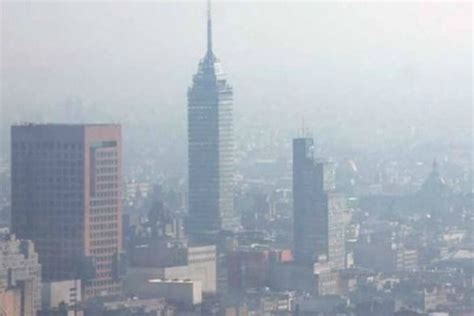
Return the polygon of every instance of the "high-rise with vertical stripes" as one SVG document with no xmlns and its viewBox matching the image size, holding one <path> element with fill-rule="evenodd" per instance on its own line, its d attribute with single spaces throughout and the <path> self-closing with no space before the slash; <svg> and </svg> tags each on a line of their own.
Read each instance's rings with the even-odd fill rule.
<svg viewBox="0 0 474 316">
<path fill-rule="evenodd" d="M 345 265 L 345 245 L 343 212 L 345 208 L 345 197 L 335 191 L 335 177 L 333 165 L 327 162 L 315 159 L 313 155 L 313 138 L 295 138 L 293 142 L 293 173 L 294 245 L 293 249 L 296 262 L 312 266 L 316 262 L 323 256 L 327 258 L 331 267 L 341 270 Z"/>
<path fill-rule="evenodd" d="M 192 85 L 188 91 L 188 205 L 189 215 L 187 223 L 187 231 L 190 235 L 214 233 L 223 230 L 233 230 L 239 226 L 239 220 L 234 211 L 233 198 L 234 155 L 233 114 L 233 92 L 224 75 L 220 62 L 213 52 L 212 41 L 212 28 L 210 6 L 208 3 L 207 36 L 207 52 L 199 64 L 198 71 L 194 76 Z"/>
</svg>

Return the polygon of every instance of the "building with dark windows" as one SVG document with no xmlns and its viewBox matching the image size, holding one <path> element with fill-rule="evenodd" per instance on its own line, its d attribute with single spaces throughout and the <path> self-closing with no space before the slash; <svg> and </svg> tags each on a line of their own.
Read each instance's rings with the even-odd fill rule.
<svg viewBox="0 0 474 316">
<path fill-rule="evenodd" d="M 121 292 L 121 284 L 119 280 L 120 254 L 122 249 L 121 200 L 121 175 L 122 153 L 121 127 L 117 125 L 94 125 L 28 124 L 11 127 L 12 195 L 12 231 L 20 238 L 34 241 L 42 268 L 42 275 L 45 282 L 80 279 L 83 286 L 84 297 L 112 296 Z"/>
<path fill-rule="evenodd" d="M 332 268 L 341 268 L 345 267 L 344 226 L 342 212 L 345 206 L 343 196 L 335 192 L 335 184 L 334 169 L 331 163 L 315 160 L 313 153 L 313 138 L 299 138 L 293 140 L 293 177 L 294 221 L 294 259 L 298 263 L 311 265 L 324 255 Z"/>
<path fill-rule="evenodd" d="M 187 232 L 192 236 L 198 234 L 212 234 L 221 230 L 233 230 L 239 226 L 239 220 L 234 210 L 233 200 L 234 152 L 233 119 L 233 92 L 225 77 L 219 61 L 213 52 L 212 43 L 212 33 L 211 16 L 209 7 L 207 25 L 207 50 L 206 54 L 199 64 L 198 71 L 193 78 L 193 83 L 188 92 L 188 153 L 189 157 L 188 182 L 188 201 L 189 217 L 187 221 Z"/>
</svg>

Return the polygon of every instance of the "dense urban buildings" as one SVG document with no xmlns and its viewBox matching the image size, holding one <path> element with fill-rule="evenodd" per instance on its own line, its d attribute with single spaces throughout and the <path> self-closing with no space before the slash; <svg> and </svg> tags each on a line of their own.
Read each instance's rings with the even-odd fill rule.
<svg viewBox="0 0 474 316">
<path fill-rule="evenodd" d="M 35 316 L 41 305 L 41 267 L 38 261 L 38 256 L 31 241 L 27 240 L 18 240 L 14 235 L 10 235 L 0 240 L 0 315 L 11 316 Z"/>
<path fill-rule="evenodd" d="M 24 124 L 11 127 L 12 195 L 12 230 L 19 238 L 33 240 L 42 266 L 42 274 L 45 281 L 52 281 L 82 279 L 84 287 L 84 295 L 87 298 L 120 294 L 119 267 L 120 256 L 122 249 L 121 202 L 122 196 L 122 148 L 121 129 L 119 125 L 73 125 L 51 124 Z"/>
<path fill-rule="evenodd" d="M 198 72 L 193 76 L 193 83 L 188 92 L 188 197 L 189 219 L 187 223 L 187 230 L 190 235 L 213 233 L 223 230 L 235 230 L 239 225 L 239 219 L 235 212 L 233 199 L 234 185 L 234 146 L 233 123 L 233 96 L 232 87 L 228 84 L 220 63 L 213 51 L 212 42 L 212 27 L 210 7 L 209 6 L 207 25 L 207 50 L 206 54 L 199 64 Z"/>
<path fill-rule="evenodd" d="M 344 202 L 343 196 L 335 192 L 334 169 L 330 163 L 316 160 L 313 153 L 314 143 L 312 138 L 298 138 L 293 140 L 293 184 L 294 230 L 294 255 L 297 262 L 311 265 L 326 256 L 332 267 L 340 269 L 345 267 L 345 245 L 343 216 Z"/>
</svg>

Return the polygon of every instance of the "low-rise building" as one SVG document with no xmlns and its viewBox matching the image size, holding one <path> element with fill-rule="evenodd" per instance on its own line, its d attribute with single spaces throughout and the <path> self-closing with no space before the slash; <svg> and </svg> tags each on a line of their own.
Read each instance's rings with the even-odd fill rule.
<svg viewBox="0 0 474 316">
<path fill-rule="evenodd" d="M 126 277 L 129 281 L 134 278 L 138 278 L 143 280 L 154 279 L 189 279 L 195 281 L 199 281 L 202 285 L 202 291 L 207 294 L 215 294 L 217 285 L 216 248 L 214 245 L 197 246 L 175 246 L 164 243 L 152 243 L 146 247 L 136 248 L 134 253 L 132 253 L 132 265 L 128 270 Z"/>
<path fill-rule="evenodd" d="M 53 308 L 57 307 L 61 304 L 66 304 L 69 306 L 74 306 L 80 302 L 82 297 L 81 294 L 81 280 L 64 280 L 62 281 L 58 281 L 43 283 L 41 292 L 42 296 L 42 308 Z"/>
<path fill-rule="evenodd" d="M 179 279 L 150 279 L 140 278 L 136 277 L 126 279 L 124 283 L 124 288 L 128 294 L 132 294 L 137 297 L 145 299 L 150 298 L 163 298 L 168 301 L 177 304 L 191 307 L 192 306 L 202 304 L 202 285 L 200 281 L 196 281 Z"/>
<path fill-rule="evenodd" d="M 81 280 L 63 280 L 61 281 L 57 281 L 42 283 L 41 294 L 42 298 L 41 311 L 38 315 L 45 316 L 59 315 L 70 316 L 75 316 L 82 315 L 82 310 L 79 305 L 82 300 L 81 284 Z"/>
<path fill-rule="evenodd" d="M 331 268 L 330 263 L 327 261 L 322 260 L 315 263 L 314 266 L 315 284 L 315 288 L 313 294 L 317 296 L 332 295 L 338 294 L 338 278 L 339 274 L 337 270 Z"/>
</svg>

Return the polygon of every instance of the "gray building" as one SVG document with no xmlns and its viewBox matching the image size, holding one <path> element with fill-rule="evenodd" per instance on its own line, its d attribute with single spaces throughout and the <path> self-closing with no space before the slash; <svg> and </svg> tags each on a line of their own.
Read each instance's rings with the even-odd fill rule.
<svg viewBox="0 0 474 316">
<path fill-rule="evenodd" d="M 312 265 L 321 256 L 326 255 L 332 268 L 341 268 L 345 267 L 344 226 L 342 212 L 345 206 L 343 196 L 335 192 L 334 171 L 332 164 L 315 160 L 313 153 L 313 138 L 299 138 L 293 140 L 293 164 L 294 228 L 294 258 L 299 263 Z"/>
<path fill-rule="evenodd" d="M 199 64 L 198 71 L 193 78 L 193 83 L 188 92 L 188 150 L 189 160 L 188 181 L 189 187 L 188 197 L 189 217 L 187 223 L 187 230 L 190 235 L 212 233 L 222 230 L 233 230 L 240 224 L 234 211 L 233 198 L 234 154 L 233 119 L 233 94 L 231 86 L 227 82 L 219 61 L 214 54 L 212 48 L 212 36 L 210 10 L 209 8 L 207 26 L 207 50 L 206 54 Z"/>
</svg>

